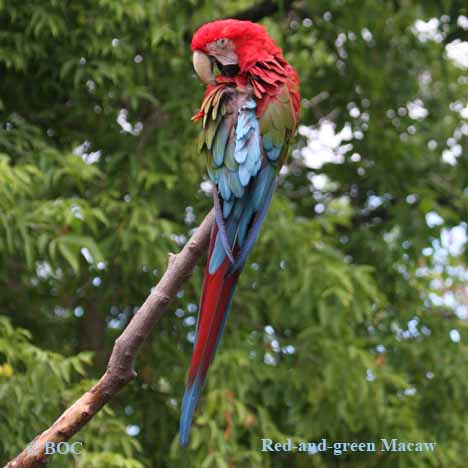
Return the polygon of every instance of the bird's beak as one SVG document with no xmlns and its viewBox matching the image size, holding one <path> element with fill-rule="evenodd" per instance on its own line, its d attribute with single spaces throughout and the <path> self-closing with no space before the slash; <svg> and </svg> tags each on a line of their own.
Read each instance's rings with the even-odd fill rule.
<svg viewBox="0 0 468 468">
<path fill-rule="evenodd" d="M 215 84 L 213 69 L 213 62 L 211 61 L 209 56 L 199 51 L 195 51 L 193 54 L 193 63 L 195 71 L 198 76 L 204 83 L 209 84 Z"/>
</svg>

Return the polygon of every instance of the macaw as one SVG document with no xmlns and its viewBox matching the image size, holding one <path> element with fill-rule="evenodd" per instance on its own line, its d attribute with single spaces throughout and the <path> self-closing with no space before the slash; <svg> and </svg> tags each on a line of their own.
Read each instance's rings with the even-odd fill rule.
<svg viewBox="0 0 468 468">
<path fill-rule="evenodd" d="M 247 21 L 227 19 L 206 23 L 195 32 L 191 44 L 195 72 L 207 86 L 200 110 L 192 119 L 203 122 L 198 150 L 206 155 L 208 176 L 213 185 L 215 219 L 212 229 L 200 303 L 195 344 L 188 375 L 187 387 L 183 398 L 180 423 L 180 442 L 183 447 L 188 444 L 191 422 L 209 368 L 222 335 L 239 275 L 254 244 L 270 204 L 278 173 L 287 156 L 289 147 L 297 125 L 300 104 L 299 79 L 296 71 L 284 58 L 281 49 L 276 45 L 263 26 Z M 214 64 L 221 74 L 214 76 Z"/>
</svg>

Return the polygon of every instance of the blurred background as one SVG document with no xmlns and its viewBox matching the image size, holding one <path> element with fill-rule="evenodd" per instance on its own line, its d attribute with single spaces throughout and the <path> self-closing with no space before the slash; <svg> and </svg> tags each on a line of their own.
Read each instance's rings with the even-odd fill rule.
<svg viewBox="0 0 468 468">
<path fill-rule="evenodd" d="M 370 467 L 465 466 L 468 455 L 468 274 L 467 265 L 468 161 L 468 8 L 460 0 L 303 0 L 291 1 L 133 0 L 61 1 L 2 0 L 0 8 L 0 462 L 6 462 L 47 426 L 103 373 L 114 341 L 165 270 L 169 252 L 178 252 L 212 205 L 203 161 L 195 151 L 198 128 L 189 118 L 198 111 L 204 90 L 191 68 L 190 37 L 206 21 L 227 17 L 261 21 L 283 49 L 286 57 L 297 69 L 301 78 L 302 112 L 296 143 L 259 239 L 240 281 L 223 342 L 211 371 L 194 424 L 190 448 L 183 452 L 176 443 L 180 405 L 193 342 L 203 266 L 199 266 L 138 356 L 138 377 L 73 439 L 85 443 L 81 456 L 54 456 L 53 467 L 246 467 Z M 334 442 L 377 441 L 382 437 L 438 443 L 434 453 L 262 453 L 261 439 Z"/>
</svg>

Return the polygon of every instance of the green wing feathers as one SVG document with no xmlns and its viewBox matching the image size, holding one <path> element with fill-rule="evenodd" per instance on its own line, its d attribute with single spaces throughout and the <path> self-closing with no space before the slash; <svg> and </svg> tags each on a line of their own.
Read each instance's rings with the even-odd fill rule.
<svg viewBox="0 0 468 468">
<path fill-rule="evenodd" d="M 264 150 L 269 160 L 274 163 L 278 163 L 279 169 L 285 161 L 288 153 L 290 141 L 296 126 L 296 120 L 289 91 L 286 86 L 282 86 L 276 96 L 270 98 L 260 119 L 260 126 Z"/>
</svg>

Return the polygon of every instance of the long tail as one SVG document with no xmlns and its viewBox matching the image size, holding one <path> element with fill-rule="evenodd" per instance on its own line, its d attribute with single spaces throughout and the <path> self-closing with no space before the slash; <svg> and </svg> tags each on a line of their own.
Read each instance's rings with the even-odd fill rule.
<svg viewBox="0 0 468 468">
<path fill-rule="evenodd" d="M 208 369 L 212 361 L 222 335 L 239 275 L 240 270 L 228 275 L 228 268 L 231 261 L 226 257 L 221 265 L 212 275 L 209 271 L 209 267 L 217 236 L 219 235 L 218 227 L 215 222 L 212 233 L 207 264 L 205 271 L 197 329 L 196 341 L 189 370 L 187 386 L 183 399 L 180 423 L 180 444 L 185 447 L 189 441 L 189 433 L 194 412 L 196 408 Z"/>
<path fill-rule="evenodd" d="M 187 386 L 182 403 L 182 411 L 180 423 L 180 443 L 183 447 L 189 443 L 189 433 L 193 415 L 211 363 L 222 335 L 238 278 L 249 253 L 253 246 L 268 209 L 276 183 L 274 167 L 266 163 L 255 180 L 250 192 L 245 196 L 235 201 L 225 226 L 219 205 L 215 200 L 215 208 L 219 213 L 213 227 L 201 298 L 196 340 L 189 371 Z"/>
</svg>

